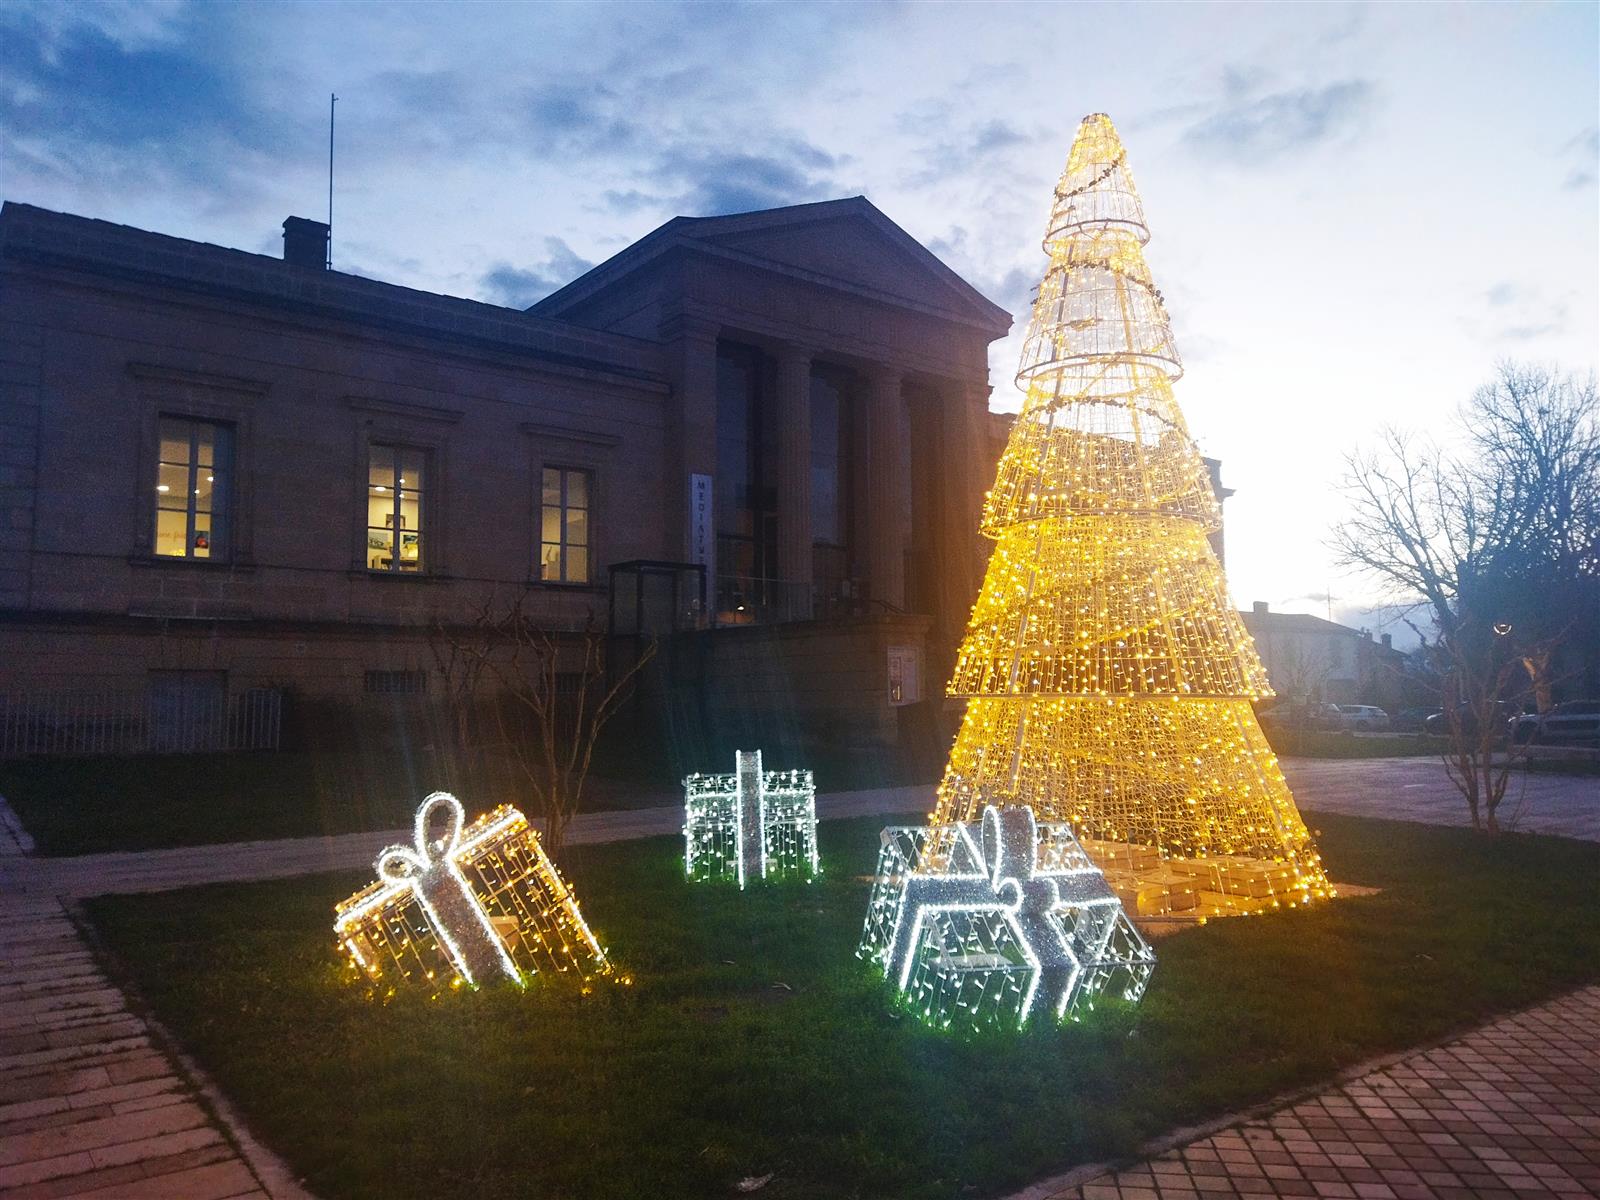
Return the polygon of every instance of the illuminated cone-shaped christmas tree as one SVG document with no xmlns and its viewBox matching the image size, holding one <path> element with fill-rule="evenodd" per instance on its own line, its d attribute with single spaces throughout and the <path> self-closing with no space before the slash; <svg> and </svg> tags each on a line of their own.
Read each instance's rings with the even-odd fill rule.
<svg viewBox="0 0 1600 1200">
<path fill-rule="evenodd" d="M 938 822 L 976 819 L 985 804 L 1026 804 L 1043 820 L 1070 821 L 1132 912 L 1202 915 L 1255 911 L 1330 894 L 1318 857 L 1250 703 L 1270 693 L 1264 670 L 1227 593 L 1222 570 L 1206 538 L 1221 522 L 1209 475 L 1176 405 L 1171 385 L 1182 373 L 1163 302 L 1142 255 L 1149 233 L 1120 140 L 1106 115 L 1084 118 L 1057 190 L 1044 245 L 1050 261 L 1032 313 L 1017 380 L 1027 394 L 983 510 L 983 532 L 997 543 L 957 661 L 950 693 L 971 698 L 939 792 Z"/>
</svg>

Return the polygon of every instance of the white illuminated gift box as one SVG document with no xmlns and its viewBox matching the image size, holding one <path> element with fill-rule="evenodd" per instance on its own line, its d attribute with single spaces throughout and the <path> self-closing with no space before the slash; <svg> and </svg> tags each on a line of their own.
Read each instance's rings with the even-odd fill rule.
<svg viewBox="0 0 1600 1200">
<path fill-rule="evenodd" d="M 817 848 L 814 780 L 809 770 L 763 772 L 761 751 L 738 751 L 734 774 L 694 774 L 685 778 L 685 866 L 690 880 L 736 879 L 742 889 L 749 879 L 791 875 L 813 877 L 820 872 Z"/>
<path fill-rule="evenodd" d="M 1025 1024 L 1036 1012 L 1058 1020 L 1077 1017 L 1101 995 L 1136 1002 L 1147 988 L 1155 957 L 1098 868 L 1090 860 L 1066 823 L 1037 823 L 1030 807 L 998 808 L 986 805 L 980 822 L 885 828 L 859 954 L 881 966 L 913 1013 L 938 1028 Z"/>
<path fill-rule="evenodd" d="M 402 983 L 420 986 L 435 995 L 465 985 L 477 986 L 504 979 L 521 985 L 529 975 L 546 969 L 582 977 L 612 976 L 611 963 L 582 916 L 573 894 L 520 810 L 503 805 L 466 826 L 464 809 L 452 794 L 436 791 L 416 811 L 413 846 L 390 846 L 379 853 L 375 866 L 380 879 L 336 906 L 335 932 L 352 962 L 373 985 L 391 992 Z M 436 834 L 430 827 L 442 817 L 444 827 Z"/>
</svg>

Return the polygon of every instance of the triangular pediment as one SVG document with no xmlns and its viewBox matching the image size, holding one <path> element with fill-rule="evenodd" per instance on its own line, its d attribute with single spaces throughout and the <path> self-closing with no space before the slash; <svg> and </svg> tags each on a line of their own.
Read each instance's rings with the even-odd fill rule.
<svg viewBox="0 0 1600 1200">
<path fill-rule="evenodd" d="M 619 285 L 627 276 L 674 249 L 697 251 L 872 296 L 992 329 L 991 337 L 1002 336 L 1012 322 L 1009 314 L 995 305 L 863 197 L 850 198 L 719 217 L 675 219 L 530 309 L 554 317 L 598 292 Z"/>
<path fill-rule="evenodd" d="M 960 303 L 954 283 L 863 220 L 850 215 L 796 224 L 783 223 L 750 230 L 711 234 L 694 240 L 750 256 L 919 303 Z"/>
</svg>

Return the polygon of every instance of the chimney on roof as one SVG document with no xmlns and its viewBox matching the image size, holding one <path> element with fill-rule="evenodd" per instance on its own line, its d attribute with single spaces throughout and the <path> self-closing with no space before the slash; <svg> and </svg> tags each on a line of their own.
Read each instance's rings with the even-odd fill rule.
<svg viewBox="0 0 1600 1200">
<path fill-rule="evenodd" d="M 1269 609 L 1269 602 L 1255 601 L 1252 606 L 1253 614 L 1257 616 L 1266 615 Z"/>
<path fill-rule="evenodd" d="M 1392 649 L 1392 634 L 1386 633 L 1381 635 L 1381 643 L 1383 647 Z"/>
<path fill-rule="evenodd" d="M 325 223 L 291 215 L 283 223 L 283 258 L 285 262 L 304 267 L 326 270 L 330 226 Z"/>
</svg>

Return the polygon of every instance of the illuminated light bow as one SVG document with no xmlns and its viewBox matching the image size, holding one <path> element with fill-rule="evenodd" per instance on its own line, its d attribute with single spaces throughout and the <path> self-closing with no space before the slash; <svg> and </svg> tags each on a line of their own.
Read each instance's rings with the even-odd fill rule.
<svg viewBox="0 0 1600 1200">
<path fill-rule="evenodd" d="M 417 813 L 412 844 L 388 847 L 377 858 L 378 879 L 335 906 L 334 931 L 352 966 L 381 994 L 392 995 L 402 984 L 425 988 L 435 997 L 458 987 L 508 978 L 518 982 L 544 971 L 577 976 L 587 992 L 590 980 L 605 976 L 623 984 L 583 916 L 574 893 L 544 850 L 525 816 L 512 805 L 500 805 L 465 826 L 463 806 L 445 792 L 427 796 Z M 443 817 L 442 835 L 429 834 Z"/>
<path fill-rule="evenodd" d="M 1030 807 L 999 808 L 985 805 L 980 822 L 941 827 L 886 829 L 860 954 L 878 960 L 903 994 L 929 996 L 948 1014 L 964 1009 L 971 1018 L 989 1015 L 978 1008 L 1001 1010 L 1014 998 L 1017 1023 L 1025 1023 L 1040 1002 L 1058 1021 L 1099 992 L 1119 987 L 1123 998 L 1137 1001 L 1148 980 L 1155 958 L 1129 921 L 1117 897 L 1065 824 L 1039 826 Z M 1021 975 L 1020 987 L 1004 983 Z"/>
<path fill-rule="evenodd" d="M 465 820 L 464 808 L 453 795 L 438 791 L 427 796 L 415 815 L 414 848 L 396 844 L 380 851 L 375 867 L 382 882 L 395 888 L 408 888 L 424 911 L 457 970 L 469 985 L 499 977 L 520 983 L 522 976 L 456 862 Z M 445 815 L 445 832 L 442 838 L 429 839 L 429 827 L 434 814 L 442 810 Z"/>
</svg>

